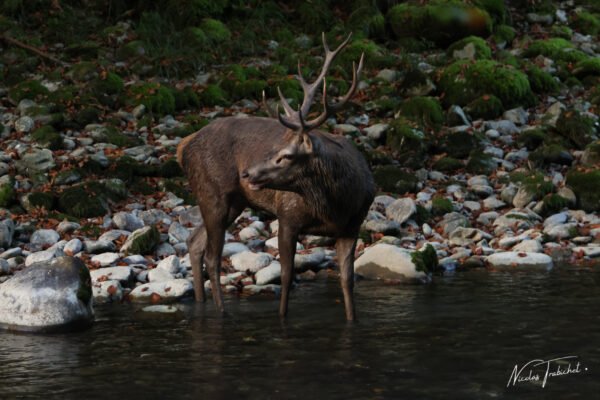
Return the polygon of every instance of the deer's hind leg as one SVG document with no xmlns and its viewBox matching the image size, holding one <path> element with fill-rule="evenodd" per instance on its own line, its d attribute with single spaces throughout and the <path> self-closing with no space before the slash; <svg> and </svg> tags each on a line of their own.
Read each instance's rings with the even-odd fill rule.
<svg viewBox="0 0 600 400">
<path fill-rule="evenodd" d="M 187 243 L 190 256 L 190 261 L 192 266 L 194 290 L 196 301 L 201 302 L 199 301 L 206 302 L 206 294 L 204 288 L 204 277 L 202 269 L 206 247 L 207 235 L 205 227 L 203 224 L 196 228 L 187 240 Z"/>
</svg>

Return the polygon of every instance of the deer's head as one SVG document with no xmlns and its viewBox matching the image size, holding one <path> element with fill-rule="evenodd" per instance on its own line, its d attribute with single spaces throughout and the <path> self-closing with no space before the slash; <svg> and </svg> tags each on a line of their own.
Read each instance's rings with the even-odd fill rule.
<svg viewBox="0 0 600 400">
<path fill-rule="evenodd" d="M 339 111 L 354 94 L 357 88 L 358 78 L 363 67 L 364 53 L 361 57 L 358 66 L 353 62 L 353 77 L 352 84 L 347 93 L 337 102 L 331 105 L 327 100 L 327 86 L 325 77 L 335 57 L 347 44 L 351 37 L 351 33 L 333 52 L 329 49 L 323 32 L 322 38 L 325 51 L 325 59 L 321 72 L 313 83 L 308 84 L 302 76 L 300 64 L 298 64 L 298 73 L 296 77 L 302 86 L 304 94 L 302 105 L 296 111 L 291 107 L 278 87 L 278 91 L 281 104 L 286 115 L 279 113 L 279 109 L 275 112 L 268 107 L 263 92 L 263 102 L 270 116 L 278 118 L 281 124 L 287 128 L 281 142 L 275 145 L 267 157 L 241 172 L 241 178 L 247 181 L 249 188 L 253 190 L 259 190 L 263 188 L 278 189 L 291 188 L 302 173 L 310 158 L 316 156 L 313 140 L 309 134 L 311 130 L 316 129 L 326 121 L 328 117 Z M 306 120 L 315 96 L 322 84 L 322 99 L 323 111 L 315 118 L 311 120 Z"/>
</svg>

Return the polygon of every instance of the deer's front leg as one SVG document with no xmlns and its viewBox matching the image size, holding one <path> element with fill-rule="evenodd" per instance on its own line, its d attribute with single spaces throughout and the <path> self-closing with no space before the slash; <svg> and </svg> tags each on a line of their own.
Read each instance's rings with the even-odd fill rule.
<svg viewBox="0 0 600 400">
<path fill-rule="evenodd" d="M 336 249 L 339 267 L 340 269 L 340 278 L 341 286 L 343 291 L 346 317 L 349 322 L 355 320 L 355 313 L 353 297 L 354 277 L 354 255 L 356 244 L 356 238 L 339 238 L 336 243 Z"/>
<path fill-rule="evenodd" d="M 206 302 L 206 294 L 204 288 L 204 278 L 202 269 L 207 237 L 205 227 L 201 225 L 194 230 L 194 231 L 187 240 L 194 281 L 193 282 L 196 301 Z"/>
<path fill-rule="evenodd" d="M 283 318 L 287 316 L 289 294 L 291 287 L 294 274 L 294 259 L 298 234 L 295 230 L 291 229 L 280 221 L 278 236 L 278 241 L 281 269 L 281 295 L 279 311 L 279 315 Z"/>
</svg>

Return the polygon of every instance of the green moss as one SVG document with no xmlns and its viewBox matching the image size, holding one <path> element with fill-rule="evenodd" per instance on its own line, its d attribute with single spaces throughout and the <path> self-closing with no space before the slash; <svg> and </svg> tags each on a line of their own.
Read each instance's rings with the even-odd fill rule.
<svg viewBox="0 0 600 400">
<path fill-rule="evenodd" d="M 215 19 L 209 18 L 205 18 L 201 23 L 199 27 L 204 33 L 208 39 L 213 43 L 217 44 L 221 44 L 230 40 L 231 38 L 231 33 L 227 26 L 220 21 Z"/>
<path fill-rule="evenodd" d="M 48 95 L 49 93 L 48 89 L 39 82 L 35 80 L 27 80 L 29 81 L 24 81 L 12 87 L 8 92 L 8 96 L 14 103 L 18 103 L 24 99 L 38 100 L 43 97 Z"/>
<path fill-rule="evenodd" d="M 82 177 L 83 168 L 80 170 L 75 168 L 68 170 L 62 171 L 57 174 L 54 180 L 54 185 L 63 185 L 72 184 L 80 181 Z"/>
<path fill-rule="evenodd" d="M 573 170 L 567 174 L 566 184 L 571 187 L 576 195 L 578 206 L 588 212 L 600 211 L 600 170 L 596 169 L 588 172 Z"/>
<path fill-rule="evenodd" d="M 131 245 L 126 253 L 129 255 L 142 254 L 142 255 L 151 253 L 156 246 L 160 243 L 160 233 L 156 227 L 152 226 L 151 228 L 146 230 L 135 233 L 132 239 Z"/>
<path fill-rule="evenodd" d="M 58 206 L 61 211 L 78 218 L 84 218 L 104 216 L 109 210 L 108 205 L 101 192 L 94 192 L 88 189 L 83 185 L 78 185 L 64 190 L 60 195 L 58 201 Z"/>
<path fill-rule="evenodd" d="M 85 107 L 77 112 L 74 116 L 73 119 L 78 126 L 83 127 L 86 125 L 99 121 L 100 115 L 100 109 L 93 107 Z"/>
<path fill-rule="evenodd" d="M 391 8 L 386 16 L 389 25 L 397 38 L 414 37 L 421 37 L 434 42 L 439 45 L 447 45 L 461 38 L 472 35 L 485 37 L 491 32 L 492 20 L 487 11 L 463 2 L 437 0 L 421 5 L 406 3 L 399 4 Z"/>
<path fill-rule="evenodd" d="M 83 61 L 73 65 L 70 74 L 73 80 L 82 82 L 91 80 L 98 76 L 98 68 L 95 62 L 87 61 Z"/>
<path fill-rule="evenodd" d="M 88 269 L 83 262 L 78 259 L 76 263 L 78 269 L 79 277 L 79 284 L 76 295 L 79 300 L 85 304 L 88 305 L 92 299 L 93 294 L 91 284 L 91 277 L 90 273 Z"/>
<path fill-rule="evenodd" d="M 0 207 L 5 208 L 10 207 L 15 202 L 16 198 L 16 193 L 12 183 L 5 183 L 0 186 Z"/>
<path fill-rule="evenodd" d="M 549 73 L 544 71 L 538 67 L 534 65 L 528 65 L 526 72 L 529 79 L 530 86 L 535 93 L 553 94 L 557 92 L 559 88 L 558 82 Z"/>
<path fill-rule="evenodd" d="M 402 117 L 391 121 L 386 136 L 386 145 L 391 149 L 392 153 L 401 164 L 407 167 L 417 167 L 422 164 L 425 154 L 426 147 L 425 142 L 425 136 L 423 132 L 413 127 L 407 119 Z"/>
<path fill-rule="evenodd" d="M 192 205 L 196 205 L 197 203 L 195 198 L 193 194 L 187 189 L 187 181 L 183 178 L 174 178 L 172 179 L 167 179 L 159 181 L 159 190 L 167 192 L 171 192 L 180 198 L 184 200 L 185 204 Z"/>
<path fill-rule="evenodd" d="M 468 46 L 472 46 L 474 55 L 473 59 L 492 59 L 492 53 L 490 48 L 487 44 L 485 40 L 479 37 L 475 36 L 469 36 L 453 43 L 447 50 L 447 55 L 459 59 L 469 57 L 455 57 L 455 51 L 461 51 Z"/>
<path fill-rule="evenodd" d="M 112 72 L 108 72 L 105 76 L 96 80 L 94 84 L 94 90 L 98 96 L 103 94 L 110 95 L 117 95 L 121 93 L 124 89 L 124 83 L 122 78 L 117 74 Z"/>
<path fill-rule="evenodd" d="M 524 57 L 536 57 L 540 55 L 550 58 L 556 61 L 577 62 L 589 57 L 579 50 L 574 49 L 573 44 L 568 40 L 561 38 L 552 38 L 548 39 L 535 41 L 531 43 L 524 53 Z"/>
<path fill-rule="evenodd" d="M 423 206 L 418 204 L 416 206 L 416 212 L 413 218 L 420 225 L 421 225 L 428 222 L 431 218 L 431 214 L 429 210 Z"/>
<path fill-rule="evenodd" d="M 427 273 L 433 273 L 438 267 L 438 259 L 437 254 L 433 246 L 429 244 L 427 244 L 424 249 L 419 250 L 411 253 L 411 259 L 416 268 L 417 271 L 421 271 Z"/>
<path fill-rule="evenodd" d="M 38 208 L 43 208 L 49 211 L 53 209 L 56 200 L 53 194 L 49 192 L 32 192 L 26 196 L 31 207 Z"/>
<path fill-rule="evenodd" d="M 552 163 L 564 165 L 569 165 L 573 162 L 573 158 L 568 151 L 564 147 L 559 144 L 554 143 L 552 144 L 547 144 L 543 146 L 538 148 L 530 154 L 530 159 L 535 162 L 543 164 L 550 164 Z"/>
<path fill-rule="evenodd" d="M 213 107 L 219 105 L 224 106 L 228 105 L 227 94 L 222 88 L 217 85 L 209 85 L 199 94 L 201 104 L 208 107 Z"/>
<path fill-rule="evenodd" d="M 386 56 L 386 50 L 378 45 L 374 42 L 368 39 L 357 39 L 348 44 L 342 53 L 339 54 L 336 64 L 341 66 L 343 71 L 351 72 L 352 63 L 358 63 L 362 54 L 364 53 L 364 64 L 369 67 L 384 67 L 389 66 L 388 60 Z"/>
<path fill-rule="evenodd" d="M 588 58 L 590 59 L 583 60 L 577 63 L 573 72 L 577 77 L 582 78 L 591 75 L 596 76 L 600 76 L 600 57 Z"/>
<path fill-rule="evenodd" d="M 502 115 L 504 108 L 502 102 L 498 97 L 491 95 L 486 94 L 486 95 L 481 96 L 471 102 L 465 107 L 465 111 L 474 119 L 481 119 L 490 120 L 495 119 Z"/>
<path fill-rule="evenodd" d="M 117 51 L 117 59 L 122 60 L 130 60 L 139 57 L 143 56 L 146 52 L 145 48 L 147 47 L 143 41 L 137 40 L 133 40 L 121 46 Z"/>
<path fill-rule="evenodd" d="M 583 164 L 592 165 L 600 164 L 600 140 L 598 140 L 592 143 L 591 142 L 587 147 L 581 160 Z"/>
<path fill-rule="evenodd" d="M 179 176 L 183 176 L 183 172 L 179 164 L 174 157 L 161 164 L 159 168 L 159 172 L 160 176 L 167 178 L 177 177 Z"/>
<path fill-rule="evenodd" d="M 543 143 L 546 138 L 547 134 L 545 130 L 541 128 L 536 128 L 534 129 L 526 130 L 519 135 L 517 141 L 520 146 L 524 146 L 530 151 L 535 149 L 539 147 Z"/>
<path fill-rule="evenodd" d="M 452 204 L 451 200 L 443 197 L 434 197 L 432 200 L 432 204 L 431 213 L 435 216 L 442 216 L 455 210 Z"/>
<path fill-rule="evenodd" d="M 441 138 L 439 147 L 441 152 L 445 153 L 449 156 L 459 159 L 463 159 L 469 156 L 470 152 L 480 147 L 480 141 L 478 137 L 467 132 L 461 131 L 460 132 L 450 133 L 447 134 Z"/>
<path fill-rule="evenodd" d="M 489 175 L 496 169 L 497 165 L 496 161 L 494 161 L 491 155 L 476 150 L 471 152 L 467 163 L 466 168 L 467 172 L 474 174 L 478 174 Z"/>
<path fill-rule="evenodd" d="M 510 45 L 514 39 L 516 35 L 516 31 L 512 26 L 508 25 L 499 25 L 495 27 L 495 31 L 493 35 L 493 40 L 498 44 L 502 43 L 506 43 Z"/>
<path fill-rule="evenodd" d="M 132 105 L 143 104 L 149 112 L 160 116 L 168 114 L 173 114 L 175 111 L 175 97 L 170 89 L 157 83 L 146 83 L 134 86 L 130 90 L 130 102 Z"/>
<path fill-rule="evenodd" d="M 573 31 L 567 26 L 561 25 L 557 25 L 553 24 L 551 28 L 551 36 L 565 39 L 569 39 L 573 36 Z"/>
<path fill-rule="evenodd" d="M 552 182 L 546 180 L 544 174 L 540 172 L 514 172 L 510 174 L 510 180 L 516 183 L 520 183 L 526 192 L 533 194 L 536 199 L 541 199 L 546 195 L 554 191 L 554 186 Z"/>
<path fill-rule="evenodd" d="M 413 121 L 423 128 L 435 129 L 439 129 L 444 121 L 444 115 L 440 104 L 438 100 L 432 97 L 423 97 L 419 96 L 408 99 L 400 105 L 400 114 Z"/>
<path fill-rule="evenodd" d="M 592 119 L 586 116 L 581 115 L 577 110 L 564 110 L 559 117 L 556 124 L 556 131 L 562 136 L 568 139 L 579 148 L 583 148 L 593 140 L 594 132 L 594 124 Z"/>
<path fill-rule="evenodd" d="M 584 10 L 581 10 L 573 16 L 571 23 L 572 27 L 582 34 L 587 35 L 597 35 L 600 31 L 600 18 L 596 15 L 588 12 Z"/>
<path fill-rule="evenodd" d="M 43 146 L 52 150 L 58 150 L 62 148 L 63 142 L 63 137 L 58 133 L 50 126 L 43 126 L 36 129 L 31 133 L 31 137 L 38 143 Z"/>
<path fill-rule="evenodd" d="M 181 90 L 174 90 L 172 91 L 175 101 L 175 106 L 176 110 L 196 109 L 201 106 L 200 98 L 193 88 L 188 86 Z"/>
<path fill-rule="evenodd" d="M 453 172 L 464 167 L 464 164 L 459 160 L 452 157 L 443 157 L 438 160 L 433 164 L 432 168 L 439 171 L 446 172 Z"/>
<path fill-rule="evenodd" d="M 141 139 L 137 137 L 132 137 L 119 132 L 118 128 L 111 126 L 107 126 L 107 129 L 105 130 L 106 136 L 106 142 L 121 147 L 132 147 L 138 145 L 142 143 Z"/>
<path fill-rule="evenodd" d="M 414 174 L 406 172 L 395 166 L 388 165 L 378 167 L 374 170 L 373 174 L 376 184 L 380 187 L 382 191 L 388 192 L 392 192 L 400 194 L 411 192 L 411 193 L 416 191 L 418 181 Z"/>
<path fill-rule="evenodd" d="M 556 194 L 549 194 L 543 198 L 543 204 L 541 212 L 543 216 L 547 216 L 558 213 L 569 206 L 569 201 L 561 196 Z"/>
<path fill-rule="evenodd" d="M 463 106 L 468 104 L 484 94 L 492 94 L 498 97 L 506 107 L 526 106 L 532 103 L 533 97 L 527 76 L 523 73 L 515 69 L 490 60 L 479 60 L 474 62 L 464 61 L 457 61 L 444 69 L 439 80 L 439 89 L 444 92 L 443 100 L 446 105 L 457 104 Z"/>
</svg>

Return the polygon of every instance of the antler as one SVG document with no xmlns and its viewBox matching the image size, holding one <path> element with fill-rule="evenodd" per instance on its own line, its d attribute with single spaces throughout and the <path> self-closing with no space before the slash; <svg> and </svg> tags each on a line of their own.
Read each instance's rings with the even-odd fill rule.
<svg viewBox="0 0 600 400">
<path fill-rule="evenodd" d="M 290 129 L 307 131 L 315 128 L 319 126 L 331 115 L 340 110 L 353 95 L 356 90 L 359 76 L 362 70 L 364 58 L 364 52 L 361 56 L 358 67 L 353 62 L 353 79 L 352 84 L 345 96 L 335 104 L 328 104 L 326 99 L 327 87 L 325 77 L 333 61 L 337 55 L 347 44 L 352 37 L 352 33 L 333 51 L 330 50 L 326 42 L 325 34 L 323 32 L 322 37 L 323 44 L 325 51 L 325 60 L 321 72 L 313 83 L 309 84 L 306 82 L 302 75 L 300 64 L 298 62 L 298 75 L 296 76 L 302 87 L 304 94 L 303 102 L 298 111 L 294 111 L 278 88 L 279 96 L 286 115 L 279 115 L 279 119 L 282 124 Z M 303 116 L 307 116 L 314 99 L 317 89 L 322 83 L 323 87 L 322 99 L 323 107 L 323 112 L 313 120 L 305 121 Z"/>
</svg>

